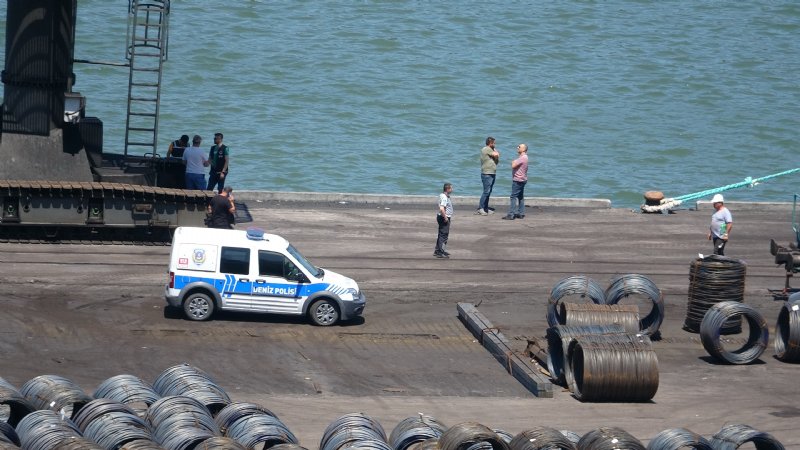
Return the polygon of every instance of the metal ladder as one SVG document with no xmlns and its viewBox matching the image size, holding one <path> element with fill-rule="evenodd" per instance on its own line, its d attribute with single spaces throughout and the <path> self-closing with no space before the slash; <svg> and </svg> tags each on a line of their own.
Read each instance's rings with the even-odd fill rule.
<svg viewBox="0 0 800 450">
<path fill-rule="evenodd" d="M 161 83 L 163 64 L 168 58 L 168 22 L 170 6 L 170 0 L 129 0 L 129 14 L 126 57 L 130 66 L 125 143 L 124 152 L 126 156 L 136 149 L 142 149 L 145 156 L 156 156 Z"/>
</svg>

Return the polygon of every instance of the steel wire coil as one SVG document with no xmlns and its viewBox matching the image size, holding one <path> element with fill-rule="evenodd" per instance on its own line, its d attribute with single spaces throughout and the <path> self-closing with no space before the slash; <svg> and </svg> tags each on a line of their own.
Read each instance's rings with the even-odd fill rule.
<svg viewBox="0 0 800 450">
<path fill-rule="evenodd" d="M 75 436 L 70 436 L 65 438 L 54 446 L 52 450 L 105 450 L 102 446 L 86 438 Z"/>
<path fill-rule="evenodd" d="M 92 397 L 85 393 L 77 384 L 66 378 L 55 375 L 40 375 L 26 382 L 19 391 L 26 398 L 38 409 L 49 409 L 53 411 L 59 411 L 71 418 L 87 403 L 92 400 Z"/>
<path fill-rule="evenodd" d="M 565 370 L 566 364 L 566 357 L 569 344 L 573 338 L 581 335 L 594 334 L 624 334 L 624 328 L 618 324 L 612 324 L 610 325 L 572 326 L 558 325 L 547 329 L 546 336 L 548 344 L 548 352 L 547 365 L 552 379 L 557 383 L 566 386 Z"/>
<path fill-rule="evenodd" d="M 394 450 L 406 450 L 413 444 L 433 438 L 437 439 L 443 434 L 447 427 L 440 423 L 433 417 L 421 414 L 417 416 L 407 417 L 399 422 L 390 433 L 388 441 Z"/>
<path fill-rule="evenodd" d="M 489 428 L 481 424 L 473 422 L 465 422 L 450 427 L 439 439 L 439 446 L 440 450 L 473 450 L 482 449 L 505 450 L 510 450 L 509 444 Z"/>
<path fill-rule="evenodd" d="M 263 414 L 278 418 L 272 411 L 256 403 L 248 402 L 232 402 L 226 406 L 215 415 L 214 419 L 223 435 L 226 434 L 228 428 L 232 423 L 241 418 L 252 415 L 259 415 Z"/>
<path fill-rule="evenodd" d="M 119 450 L 166 450 L 153 440 L 142 439 L 128 442 L 122 446 L 121 446 Z"/>
<path fill-rule="evenodd" d="M 646 450 L 643 444 L 636 438 L 623 429 L 615 427 L 603 427 L 590 431 L 583 435 L 576 447 L 581 450 Z"/>
<path fill-rule="evenodd" d="M 492 431 L 494 431 L 499 437 L 505 441 L 505 442 L 510 444 L 511 441 L 514 437 L 514 435 L 507 431 L 502 429 L 493 428 Z"/>
<path fill-rule="evenodd" d="M 766 321 L 762 315 L 751 306 L 734 301 L 729 301 L 716 304 L 710 308 L 703 319 L 700 329 L 701 342 L 708 353 L 719 361 L 731 364 L 748 364 L 756 360 L 765 350 L 769 341 L 769 333 Z M 749 325 L 749 332 L 747 342 L 737 350 L 727 351 L 721 341 L 721 331 L 725 323 L 734 317 L 742 317 L 746 319 Z"/>
<path fill-rule="evenodd" d="M 620 324 L 628 333 L 638 333 L 640 330 L 639 310 L 638 305 L 628 305 L 594 304 L 587 303 L 581 304 L 563 302 L 559 306 L 561 325 L 572 326 L 584 326 L 601 325 Z"/>
<path fill-rule="evenodd" d="M 14 428 L 11 424 L 4 422 L 0 421 L 0 441 L 7 442 L 19 446 L 20 442 L 19 437 Z"/>
<path fill-rule="evenodd" d="M 150 406 L 144 419 L 150 424 L 154 440 L 168 450 L 182 450 L 193 447 L 206 439 L 220 435 L 219 429 L 207 408 L 199 401 L 191 397 L 179 396 L 167 396 L 160 399 Z"/>
<path fill-rule="evenodd" d="M 553 428 L 547 427 L 535 427 L 518 433 L 511 441 L 510 446 L 511 450 L 576 450 L 575 444 L 561 432 Z"/>
<path fill-rule="evenodd" d="M 577 447 L 577 443 L 581 440 L 582 435 L 570 430 L 560 430 L 561 433 L 571 442 Z"/>
<path fill-rule="evenodd" d="M 430 438 L 425 440 L 413 443 L 406 450 L 439 450 L 439 445 L 438 438 Z"/>
<path fill-rule="evenodd" d="M 19 447 L 13 443 L 0 439 L 0 450 L 19 450 L 20 447 Z"/>
<path fill-rule="evenodd" d="M 0 408 L 0 422 L 8 422 L 12 427 L 17 425 L 24 416 L 37 409 L 34 405 L 11 384 L 4 379 L 0 377 L 0 404 L 6 408 Z"/>
<path fill-rule="evenodd" d="M 386 442 L 379 439 L 368 439 L 364 440 L 361 440 L 354 442 L 347 446 L 341 448 L 341 450 L 392 450 L 392 447 Z"/>
<path fill-rule="evenodd" d="M 757 450 L 785 450 L 784 445 L 768 433 L 760 431 L 754 428 L 744 424 L 731 424 L 724 427 L 712 437 L 711 444 L 714 450 L 734 450 L 746 443 L 752 443 Z"/>
<path fill-rule="evenodd" d="M 581 298 L 587 298 L 596 304 L 605 304 L 605 293 L 601 286 L 595 281 L 585 276 L 579 275 L 566 277 L 557 282 L 551 290 L 548 301 L 548 309 L 547 318 L 549 326 L 555 326 L 564 322 L 559 316 L 558 305 L 562 298 L 569 296 L 578 296 Z"/>
<path fill-rule="evenodd" d="M 103 398 L 98 398 L 87 403 L 76 415 L 73 421 L 83 433 L 85 432 L 87 425 L 97 418 L 105 414 L 113 412 L 123 412 L 131 414 L 136 414 L 129 406 L 114 400 Z"/>
<path fill-rule="evenodd" d="M 355 440 L 375 438 L 387 442 L 386 434 L 382 425 L 371 417 L 363 413 L 348 413 L 336 419 L 327 426 L 324 432 L 319 445 L 319 450 L 335 450 Z M 347 436 L 349 432 L 352 436 Z"/>
<path fill-rule="evenodd" d="M 153 436 L 150 428 L 145 421 L 133 412 L 111 411 L 95 417 L 86 427 L 84 431 L 84 436 L 93 441 L 101 445 L 105 450 L 115 450 L 128 442 L 143 439 L 152 440 Z"/>
<path fill-rule="evenodd" d="M 775 330 L 774 345 L 775 355 L 780 361 L 796 363 L 800 361 L 800 299 L 797 300 L 784 302 L 776 322 Z"/>
<path fill-rule="evenodd" d="M 54 411 L 46 409 L 42 409 L 33 412 L 25 416 L 19 423 L 15 429 L 19 437 L 21 443 L 20 447 L 25 450 L 52 450 L 59 442 L 68 437 L 82 437 L 81 432 L 73 422 L 67 417 Z"/>
<path fill-rule="evenodd" d="M 163 430 L 161 434 L 156 437 L 157 441 L 167 450 L 188 450 L 192 449 L 202 442 L 210 438 L 215 437 L 215 435 L 207 430 L 202 428 L 184 427 L 175 427 Z"/>
<path fill-rule="evenodd" d="M 199 443 L 194 450 L 247 450 L 247 448 L 232 438 L 220 436 L 221 437 L 213 437 Z"/>
<path fill-rule="evenodd" d="M 169 421 L 174 421 L 175 416 L 197 417 L 197 423 L 203 423 L 210 431 L 214 431 L 219 435 L 219 428 L 216 424 L 207 408 L 199 401 L 193 398 L 184 396 L 167 396 L 160 399 L 150 406 L 145 416 L 145 420 L 150 424 L 152 428 L 157 428 L 163 423 Z"/>
<path fill-rule="evenodd" d="M 251 415 L 240 418 L 231 424 L 227 431 L 226 436 L 235 440 L 248 448 L 256 448 L 260 445 L 265 449 L 269 448 L 275 445 L 288 443 L 291 444 L 299 444 L 298 440 L 285 424 L 275 417 L 265 414 L 259 415 Z"/>
<path fill-rule="evenodd" d="M 597 336 L 589 335 L 575 338 L 570 345 L 567 356 L 568 365 L 567 374 L 568 385 L 574 397 L 581 401 L 611 401 L 642 402 L 651 400 L 658 390 L 659 382 L 658 360 L 647 335 L 613 335 Z"/>
<path fill-rule="evenodd" d="M 308 449 L 298 444 L 286 443 L 284 444 L 278 444 L 270 448 L 272 449 L 269 450 L 308 450 Z"/>
<path fill-rule="evenodd" d="M 649 299 L 652 304 L 650 312 L 644 317 L 640 319 L 637 330 L 654 338 L 659 336 L 659 330 L 664 318 L 664 298 L 662 293 L 657 287 L 655 283 L 646 276 L 638 274 L 626 274 L 613 279 L 611 283 L 605 292 L 606 304 L 617 304 L 623 299 L 633 295 L 641 295 Z"/>
<path fill-rule="evenodd" d="M 200 401 L 213 413 L 218 412 L 232 401 L 223 388 L 218 385 L 210 375 L 198 368 L 188 364 L 181 364 L 169 368 L 162 372 L 153 383 L 153 387 L 161 396 L 173 396 L 180 395 L 194 398 Z"/>
<path fill-rule="evenodd" d="M 700 325 L 708 309 L 715 304 L 724 301 L 732 301 L 743 302 L 745 286 L 746 265 L 743 261 L 715 255 L 692 261 L 689 278 L 688 301 L 686 316 L 683 328 L 691 332 L 699 332 Z M 738 318 L 727 322 L 721 330 L 721 334 L 737 334 L 741 332 L 741 322 Z"/>
<path fill-rule="evenodd" d="M 144 416 L 146 409 L 161 397 L 155 390 L 151 384 L 144 380 L 133 375 L 125 374 L 121 374 L 109 378 L 103 381 L 98 387 L 93 394 L 94 398 L 108 398 L 131 406 L 138 415 Z"/>
<path fill-rule="evenodd" d="M 683 449 L 704 450 L 716 450 L 709 441 L 702 436 L 690 430 L 683 428 L 666 429 L 661 432 L 652 439 L 647 446 L 647 450 L 679 450 Z"/>
</svg>

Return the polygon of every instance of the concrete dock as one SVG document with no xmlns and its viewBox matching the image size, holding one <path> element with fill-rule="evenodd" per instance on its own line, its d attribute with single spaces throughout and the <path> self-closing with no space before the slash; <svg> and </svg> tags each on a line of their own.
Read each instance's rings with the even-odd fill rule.
<svg viewBox="0 0 800 450">
<path fill-rule="evenodd" d="M 447 261 L 432 257 L 436 234 L 435 196 L 415 198 L 352 195 L 296 196 L 241 192 L 236 200 L 247 206 L 239 214 L 252 220 L 237 227 L 257 226 L 287 238 L 314 263 L 354 278 L 369 299 L 363 319 L 328 328 L 314 327 L 305 318 L 221 313 L 210 322 L 192 322 L 164 306 L 169 246 L 0 244 L 0 280 L 4 289 L 0 322 L 0 376 L 18 388 L 35 376 L 51 373 L 69 378 L 91 394 L 101 381 L 124 372 L 152 381 L 162 370 L 185 361 L 209 372 L 234 400 L 258 402 L 275 412 L 306 448 L 315 449 L 326 426 L 344 413 L 363 412 L 377 419 L 388 432 L 403 418 L 425 413 L 450 426 L 468 420 L 515 433 L 538 424 L 583 433 L 602 426 L 619 426 L 646 443 L 663 429 L 686 427 L 709 438 L 725 424 L 743 423 L 772 434 L 788 448 L 800 448 L 800 388 L 800 366 L 775 360 L 771 345 L 756 363 L 744 366 L 719 365 L 705 352 L 698 335 L 683 331 L 690 265 L 699 253 L 712 253 L 706 234 L 712 209 L 705 203 L 670 214 L 643 214 L 627 209 L 611 208 L 607 201 L 553 201 L 530 199 L 525 220 L 501 221 L 507 199 L 492 200 L 498 214 L 487 216 L 472 215 L 478 199 L 456 197 Z M 664 292 L 666 307 L 661 340 L 653 342 L 659 361 L 660 388 L 651 403 L 581 403 L 557 385 L 552 399 L 534 397 L 481 346 L 458 318 L 458 302 L 474 303 L 522 354 L 529 338 L 545 336 L 548 292 L 563 276 L 588 275 L 605 287 L 616 274 L 645 274 Z M 786 245 L 792 239 L 791 204 L 730 204 L 735 223 L 725 254 L 747 262 L 745 301 L 759 310 L 773 329 L 781 305 L 784 271 L 768 252 L 771 237 Z M 729 337 L 734 343 L 744 340 L 742 335 Z"/>
</svg>

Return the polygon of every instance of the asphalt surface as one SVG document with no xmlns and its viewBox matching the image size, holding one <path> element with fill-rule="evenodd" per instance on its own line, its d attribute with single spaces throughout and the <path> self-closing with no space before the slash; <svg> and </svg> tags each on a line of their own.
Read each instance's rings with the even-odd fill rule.
<svg viewBox="0 0 800 450">
<path fill-rule="evenodd" d="M 469 420 L 515 433 L 540 424 L 583 433 L 602 426 L 622 427 L 645 443 L 662 430 L 684 426 L 709 438 L 725 424 L 743 423 L 772 434 L 788 448 L 800 448 L 800 390 L 797 386 L 800 366 L 775 360 L 772 345 L 753 365 L 733 366 L 716 363 L 703 348 L 698 335 L 683 331 L 690 266 L 699 253 L 710 253 L 711 243 L 704 238 L 712 210 L 680 210 L 674 214 L 643 215 L 626 209 L 530 207 L 525 220 L 500 221 L 502 214 L 474 216 L 472 203 L 457 202 L 448 249 L 453 257 L 443 261 L 432 256 L 436 232 L 434 207 L 326 202 L 253 201 L 248 202 L 240 216 L 253 220 L 238 227 L 257 226 L 286 237 L 314 263 L 354 278 L 369 299 L 363 319 L 329 328 L 315 327 L 302 317 L 221 313 L 209 322 L 190 322 L 164 304 L 163 293 L 167 277 L 169 246 L 0 244 L 0 278 L 3 288 L 0 322 L 0 376 L 19 388 L 35 375 L 54 374 L 69 378 L 91 394 L 103 380 L 125 372 L 152 381 L 164 370 L 179 363 L 190 363 L 210 373 L 234 400 L 259 402 L 277 414 L 306 448 L 315 449 L 326 426 L 344 413 L 363 412 L 380 421 L 388 433 L 403 418 L 427 413 L 448 426 Z M 481 346 L 457 317 L 456 303 L 472 302 L 523 352 L 529 338 L 545 336 L 547 296 L 554 284 L 567 275 L 587 275 L 606 287 L 615 274 L 645 274 L 661 288 L 667 302 L 661 340 L 653 343 L 659 360 L 659 390 L 649 403 L 581 403 L 556 385 L 554 399 L 535 398 Z M 791 239 L 791 205 L 774 205 L 768 208 L 734 210 L 734 226 L 726 253 L 747 263 L 745 302 L 759 309 L 773 329 L 780 307 L 784 273 L 769 253 L 770 237 L 785 244 Z M 743 341 L 742 335 L 729 337 L 732 346 Z"/>
</svg>

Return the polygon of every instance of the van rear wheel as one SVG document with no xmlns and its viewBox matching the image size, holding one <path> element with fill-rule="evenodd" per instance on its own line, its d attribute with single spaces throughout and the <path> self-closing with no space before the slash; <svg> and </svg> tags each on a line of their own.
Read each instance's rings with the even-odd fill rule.
<svg viewBox="0 0 800 450">
<path fill-rule="evenodd" d="M 186 298 L 183 304 L 183 308 L 187 318 L 196 321 L 204 321 L 209 319 L 212 315 L 214 311 L 214 304 L 212 299 L 208 295 L 201 293 L 193 293 Z"/>
<path fill-rule="evenodd" d="M 339 314 L 337 306 L 333 301 L 326 299 L 321 299 L 314 302 L 309 309 L 308 314 L 313 323 L 319 326 L 331 326 L 338 322 L 339 318 Z"/>
</svg>

